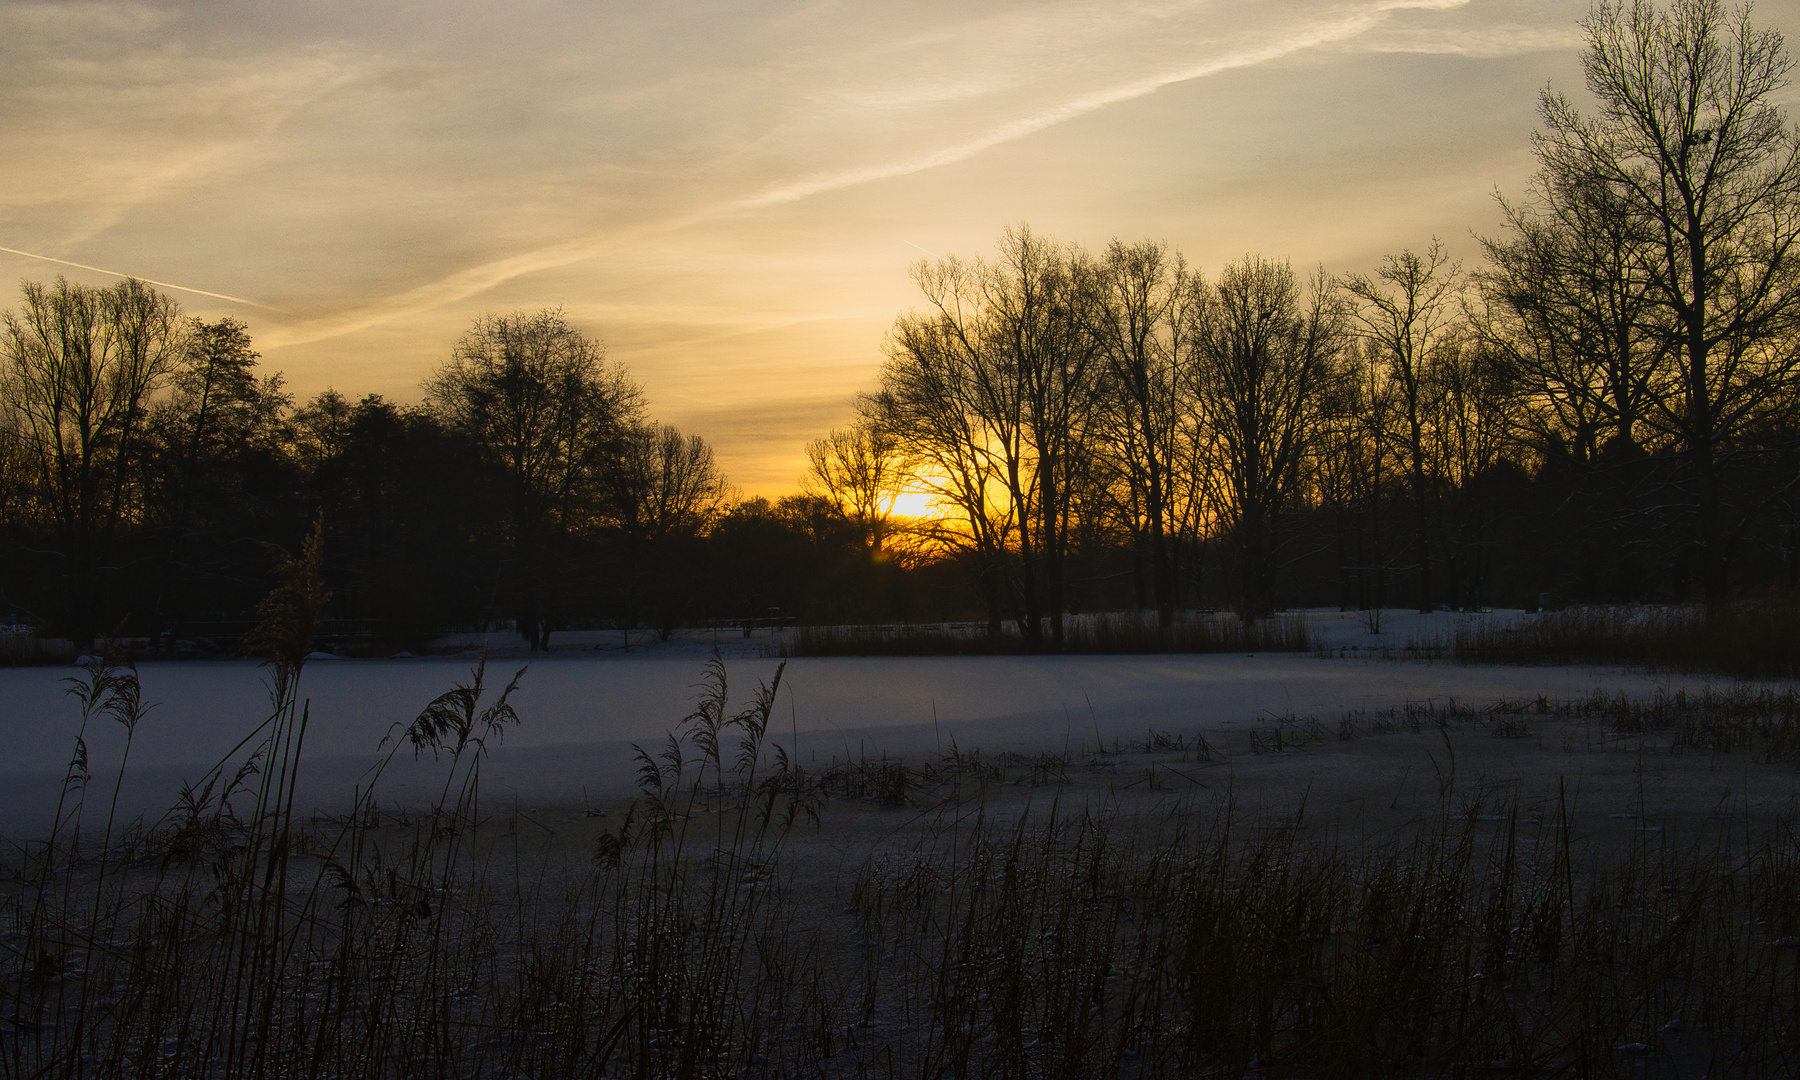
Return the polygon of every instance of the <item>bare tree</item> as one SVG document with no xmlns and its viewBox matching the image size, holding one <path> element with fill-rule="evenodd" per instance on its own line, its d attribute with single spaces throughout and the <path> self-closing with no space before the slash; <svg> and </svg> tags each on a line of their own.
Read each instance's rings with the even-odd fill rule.
<svg viewBox="0 0 1800 1080">
<path fill-rule="evenodd" d="M 1437 502 L 1438 539 L 1446 571 L 1445 591 L 1453 610 L 1478 608 L 1483 601 L 1488 550 L 1496 509 L 1489 485 L 1514 459 L 1515 437 L 1521 425 L 1516 371 L 1508 354 L 1481 337 L 1466 334 L 1432 353 L 1425 375 L 1432 387 L 1426 396 L 1433 410 L 1429 429 L 1434 457 L 1431 473 L 1440 483 Z"/>
<path fill-rule="evenodd" d="M 1198 320 L 1194 393 L 1210 461 L 1223 494 L 1221 505 L 1240 569 L 1240 615 L 1250 622 L 1270 612 L 1274 607 L 1281 515 L 1306 484 L 1305 467 L 1323 431 L 1322 412 L 1327 386 L 1346 337 L 1341 303 L 1323 276 L 1315 280 L 1310 299 L 1304 303 L 1290 266 L 1251 256 L 1225 268 Z"/>
<path fill-rule="evenodd" d="M 1449 346 L 1462 331 L 1459 303 L 1461 280 L 1459 267 L 1450 260 L 1440 241 L 1434 240 L 1422 255 L 1409 249 L 1387 257 L 1373 276 L 1359 273 L 1346 276 L 1340 284 L 1355 305 L 1350 309 L 1382 378 L 1392 384 L 1398 430 L 1393 435 L 1409 477 L 1414 516 L 1414 538 L 1418 568 L 1418 608 L 1422 613 L 1434 610 L 1431 557 L 1431 521 L 1434 484 L 1429 425 L 1431 408 L 1427 370 L 1434 352 Z"/>
<path fill-rule="evenodd" d="M 672 426 L 639 423 L 626 434 L 615 475 L 611 479 L 617 525 L 624 534 L 628 550 L 628 624 L 635 619 L 639 605 L 647 600 L 663 641 L 669 639 L 687 596 L 678 571 L 691 546 L 717 517 L 731 490 L 718 467 L 711 447 L 698 435 L 684 435 Z"/>
<path fill-rule="evenodd" d="M 1023 451 L 1016 408 L 996 412 L 994 404 L 1011 404 L 1010 396 L 999 393 L 998 378 L 987 373 L 985 310 L 977 268 L 955 259 L 916 263 L 913 274 L 928 302 L 928 310 L 901 315 L 888 335 L 878 390 L 860 404 L 869 423 L 897 446 L 910 487 L 953 512 L 944 523 L 925 527 L 923 539 L 969 565 L 988 611 L 988 633 L 998 636 L 1005 607 L 1003 595 L 1020 506 L 1010 497 L 1009 477 L 1021 471 Z"/>
<path fill-rule="evenodd" d="M 1476 277 L 1484 304 L 1472 312 L 1471 324 L 1487 346 L 1507 357 L 1522 386 L 1542 406 L 1526 418 L 1546 456 L 1566 455 L 1579 469 L 1592 469 L 1602 461 L 1632 460 L 1640 454 L 1641 427 L 1652 388 L 1662 384 L 1668 352 L 1666 330 L 1657 324 L 1645 263 L 1650 237 L 1642 217 L 1631 213 L 1615 191 L 1591 178 L 1566 176 L 1545 168 L 1534 180 L 1530 202 L 1520 205 L 1501 200 L 1508 236 L 1481 240 L 1490 265 Z"/>
<path fill-rule="evenodd" d="M 915 484 L 957 511 L 958 520 L 940 539 L 972 560 L 990 612 L 990 631 L 998 633 L 1003 583 L 1024 639 L 1041 645 L 1048 621 L 1050 647 L 1059 649 L 1063 640 L 1064 575 L 1077 487 L 1085 475 L 1087 441 L 1096 416 L 1094 387 L 1101 354 L 1084 307 L 1087 300 L 1075 250 L 1016 226 L 1002 234 L 999 260 L 970 264 L 954 259 L 918 263 L 914 269 L 927 309 L 901 317 L 890 335 L 880 391 L 868 401 L 872 420 L 899 445 Z"/>
<path fill-rule="evenodd" d="M 1125 514 L 1137 557 L 1140 605 L 1147 598 L 1158 613 L 1159 626 L 1172 621 L 1178 582 L 1171 531 L 1176 482 L 1172 475 L 1191 406 L 1190 370 L 1193 362 L 1190 276 L 1178 254 L 1172 255 L 1165 244 L 1147 241 L 1127 245 L 1115 239 L 1101 258 L 1083 263 L 1088 285 L 1087 313 L 1091 332 L 1106 361 L 1096 400 L 1102 430 L 1094 444 L 1124 481 Z"/>
<path fill-rule="evenodd" d="M 882 556 L 888 534 L 893 505 L 904 484 L 899 448 L 893 435 L 866 419 L 846 429 L 835 429 L 826 437 L 809 442 L 807 448 L 809 470 L 802 484 L 804 493 L 824 499 L 834 512 L 855 525 L 870 555 Z"/>
<path fill-rule="evenodd" d="M 551 622 L 551 602 L 567 569 L 558 555 L 561 541 L 600 497 L 604 469 L 615 459 L 642 406 L 640 392 L 620 367 L 605 363 L 603 348 L 570 325 L 559 310 L 482 316 L 455 346 L 451 359 L 425 383 L 428 403 L 452 429 L 470 439 L 497 470 L 505 485 L 505 545 L 510 550 L 519 629 L 535 650 L 547 648 Z"/>
<path fill-rule="evenodd" d="M 1385 384 L 1365 360 L 1366 345 L 1353 339 L 1347 342 L 1330 377 L 1326 380 L 1320 408 L 1319 434 L 1313 454 L 1312 490 L 1319 507 L 1331 517 L 1335 543 L 1340 607 L 1372 611 L 1371 628 L 1379 633 L 1380 608 L 1385 598 L 1385 567 L 1381 539 L 1381 509 L 1390 400 L 1384 393 Z"/>
<path fill-rule="evenodd" d="M 1003 395 L 1016 394 L 1027 473 L 1009 475 L 1013 499 L 1019 507 L 1020 587 L 1024 610 L 1023 628 L 1028 641 L 1041 641 L 1043 616 L 1048 615 L 1051 649 L 1060 650 L 1064 639 L 1065 577 L 1073 503 L 1097 416 L 1096 380 L 1102 351 L 1087 318 L 1088 298 L 1078 271 L 1080 252 L 1016 226 L 1005 231 L 1000 242 L 1001 259 L 985 277 L 992 335 L 989 350 Z"/>
<path fill-rule="evenodd" d="M 1752 28 L 1747 7 L 1728 15 L 1717 0 L 1676 0 L 1665 10 L 1643 0 L 1625 3 L 1601 0 L 1586 20 L 1585 78 L 1599 108 L 1586 116 L 1561 94 L 1546 89 L 1540 103 L 1544 126 L 1535 147 L 1547 171 L 1565 179 L 1603 184 L 1642 225 L 1647 240 L 1640 265 L 1651 295 L 1666 317 L 1671 350 L 1680 358 L 1674 379 L 1647 384 L 1648 421 L 1671 433 L 1683 450 L 1690 478 L 1704 595 L 1710 605 L 1727 597 L 1730 535 L 1724 515 L 1721 469 L 1734 442 L 1767 406 L 1790 399 L 1800 360 L 1790 338 L 1800 311 L 1800 279 L 1794 264 L 1800 229 L 1800 139 L 1778 104 L 1793 65 L 1779 33 Z"/>
<path fill-rule="evenodd" d="M 133 278 L 103 289 L 73 284 L 59 277 L 53 286 L 24 282 L 21 309 L 0 314 L 0 397 L 29 467 L 35 502 L 54 525 L 66 584 L 67 620 L 78 648 L 92 648 L 101 615 L 100 576 L 110 563 L 116 530 L 132 516 L 141 484 L 139 470 L 146 448 L 145 427 L 152 396 L 186 350 L 186 326 L 176 302 Z"/>
</svg>

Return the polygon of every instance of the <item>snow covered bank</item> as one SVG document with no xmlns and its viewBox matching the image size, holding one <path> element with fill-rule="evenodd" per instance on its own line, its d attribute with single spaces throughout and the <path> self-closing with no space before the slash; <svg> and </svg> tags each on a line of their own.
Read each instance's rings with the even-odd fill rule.
<svg viewBox="0 0 1800 1080">
<path fill-rule="evenodd" d="M 1320 716 L 1423 700 L 1580 697 L 1595 689 L 1645 696 L 1659 686 L 1701 686 L 1706 680 L 1587 668 L 1476 667 L 1308 657 L 1212 656 L 825 658 L 788 661 L 778 712 L 777 735 L 806 764 L 862 756 L 934 754 L 954 743 L 965 749 L 1078 752 L 1099 742 L 1142 740 L 1151 729 L 1186 734 L 1250 724 L 1262 713 Z M 531 663 L 514 700 L 523 720 L 494 753 L 486 774 L 490 796 L 529 802 L 570 802 L 616 796 L 631 790 L 631 743 L 659 743 L 691 707 L 704 656 L 684 649 L 673 655 L 606 653 L 555 654 Z M 182 780 L 198 776 L 258 723 L 266 708 L 261 669 L 251 661 L 146 663 L 140 671 L 145 701 L 159 703 L 139 728 L 124 793 L 128 811 L 154 813 L 170 806 Z M 330 809 L 344 804 L 393 725 L 409 721 L 433 697 L 469 676 L 469 660 L 438 658 L 309 664 L 301 692 L 311 702 L 302 790 L 317 806 Z M 61 685 L 70 668 L 0 669 L 0 736 L 8 750 L 0 770 L 0 835 L 32 831 L 48 820 L 78 727 L 80 710 Z M 86 734 L 96 787 L 109 789 L 124 733 L 107 720 Z M 382 781 L 387 800 L 408 801 L 432 790 L 430 761 L 414 766 L 409 759 Z M 741 656 L 728 661 L 733 697 L 743 700 L 781 661 Z M 525 661 L 491 659 L 487 682 L 497 690 Z"/>
</svg>

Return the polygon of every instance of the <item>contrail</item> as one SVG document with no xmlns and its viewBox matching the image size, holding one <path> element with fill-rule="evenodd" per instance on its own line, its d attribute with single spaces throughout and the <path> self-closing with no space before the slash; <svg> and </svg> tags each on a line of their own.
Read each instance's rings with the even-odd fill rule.
<svg viewBox="0 0 1800 1080">
<path fill-rule="evenodd" d="M 204 296 L 271 311 L 279 310 L 257 302 L 224 294 L 164 282 L 48 256 L 0 246 L 0 251 L 16 255 L 121 278 L 136 278 L 150 285 Z"/>
<path fill-rule="evenodd" d="M 976 137 L 910 158 L 802 179 L 661 223 L 667 229 L 799 201 L 821 193 L 912 174 L 966 160 L 988 149 L 1024 137 L 1112 105 L 1148 95 L 1164 87 L 1279 59 L 1305 50 L 1355 38 L 1386 20 L 1393 11 L 1407 9 L 1441 10 L 1466 6 L 1472 0 L 1377 0 L 1370 7 L 1349 12 L 1276 41 L 1084 95 L 1034 115 L 1003 123 Z M 273 347 L 311 342 L 335 337 L 461 300 L 523 275 L 585 261 L 619 237 L 600 232 L 480 264 L 349 313 L 275 331 L 263 339 Z"/>
<path fill-rule="evenodd" d="M 1470 0 L 1390 0 L 1257 48 L 1245 49 L 1183 68 L 1120 84 L 1070 100 L 1037 114 L 1003 123 L 976 137 L 913 157 L 802 179 L 741 200 L 736 206 L 750 210 L 788 203 L 835 190 L 908 175 L 964 161 L 988 149 L 1020 139 L 1106 107 L 1152 94 L 1164 87 L 1277 60 L 1305 50 L 1357 37 L 1384 21 L 1393 10 L 1410 8 L 1443 9 L 1465 6 Z"/>
</svg>

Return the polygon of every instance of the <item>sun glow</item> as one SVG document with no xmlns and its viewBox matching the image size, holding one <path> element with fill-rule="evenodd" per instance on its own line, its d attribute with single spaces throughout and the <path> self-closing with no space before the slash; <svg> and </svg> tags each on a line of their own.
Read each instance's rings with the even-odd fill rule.
<svg viewBox="0 0 1800 1080">
<path fill-rule="evenodd" d="M 932 519 L 944 516 L 944 509 L 939 498 L 931 492 L 919 490 L 906 490 L 895 497 L 890 509 L 890 516 L 899 518 L 922 519 Z"/>
</svg>

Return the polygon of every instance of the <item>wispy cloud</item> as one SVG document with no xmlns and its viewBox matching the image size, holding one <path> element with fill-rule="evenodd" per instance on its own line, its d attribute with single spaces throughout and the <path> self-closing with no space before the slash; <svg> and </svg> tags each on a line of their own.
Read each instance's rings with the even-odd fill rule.
<svg viewBox="0 0 1800 1080">
<path fill-rule="evenodd" d="M 634 228 L 600 230 L 475 265 L 351 311 L 270 329 L 261 338 L 271 348 L 328 340 L 464 301 L 520 277 L 574 265 L 616 249 L 626 237 L 641 238 L 646 232 L 670 232 L 693 225 L 798 202 L 812 196 L 911 175 L 969 160 L 984 151 L 1037 134 L 1082 116 L 1153 93 L 1165 87 L 1274 61 L 1314 48 L 1351 41 L 1383 24 L 1397 10 L 1449 10 L 1465 6 L 1471 0 L 1388 0 L 1356 7 L 1334 6 L 1309 23 L 1279 31 L 1269 40 L 1228 49 L 1220 54 L 1145 75 L 1136 75 L 996 124 L 975 135 L 885 161 L 845 168 L 783 182 L 747 196 L 725 199 Z M 924 91 L 901 102 L 959 99 L 975 91 L 940 95 Z"/>
<path fill-rule="evenodd" d="M 1443 54 L 1477 57 L 1499 57 L 1546 51 L 1578 48 L 1584 39 L 1578 26 L 1541 26 L 1514 24 L 1475 28 L 1407 27 L 1386 28 L 1358 46 L 1368 52 Z"/>
<path fill-rule="evenodd" d="M 328 56 L 276 63 L 260 71 L 236 72 L 183 88 L 193 112 L 210 117 L 226 110 L 226 101 L 240 115 L 227 131 L 200 145 L 146 148 L 141 158 L 108 180 L 92 217 L 61 237 L 61 245 L 76 246 L 102 235 L 128 219 L 136 211 L 188 189 L 219 182 L 224 177 L 247 170 L 272 150 L 283 127 L 318 101 L 354 82 L 360 72 L 340 58 Z"/>
<path fill-rule="evenodd" d="M 1065 238 L 1096 243 L 1115 233 L 1162 236 L 1200 262 L 1258 249 L 1352 265 L 1409 238 L 1481 225 L 1490 190 L 1528 175 L 1531 104 L 1545 78 L 1572 79 L 1583 0 L 898 0 L 877 4 L 819 0 L 673 0 L 646 6 L 546 0 L 523 6 L 452 0 L 207 3 L 203 0 L 0 0 L 0 238 L 15 269 L 33 257 L 102 274 L 151 269 L 196 309 L 254 313 L 258 345 L 301 394 L 334 384 L 406 397 L 479 307 L 566 302 L 570 317 L 605 337 L 655 397 L 658 415 L 714 438 L 736 479 L 777 488 L 790 483 L 804 438 L 840 421 L 850 393 L 873 373 L 885 327 L 915 297 L 904 267 L 912 256 L 970 251 L 1020 215 Z M 1756 14 L 1791 30 L 1791 2 Z M 1401 53 L 1500 59 L 1420 62 Z"/>
<path fill-rule="evenodd" d="M 620 239 L 618 233 L 596 233 L 486 262 L 380 300 L 376 303 L 350 312 L 286 325 L 265 331 L 259 338 L 270 349 L 322 341 L 374 327 L 408 316 L 446 306 L 480 294 L 516 278 L 577 263 L 589 259 Z"/>
<path fill-rule="evenodd" d="M 1277 60 L 1311 48 L 1355 38 L 1381 23 L 1396 8 L 1440 9 L 1463 6 L 1470 0 L 1400 0 L 1301 29 L 1290 36 L 1188 66 L 1125 82 L 1068 100 L 1037 113 L 1007 121 L 974 138 L 930 150 L 916 156 L 799 180 L 750 196 L 736 205 L 747 210 L 777 205 L 844 188 L 896 178 L 965 161 L 985 151 L 1111 106 L 1152 94 L 1165 87 Z"/>
</svg>

